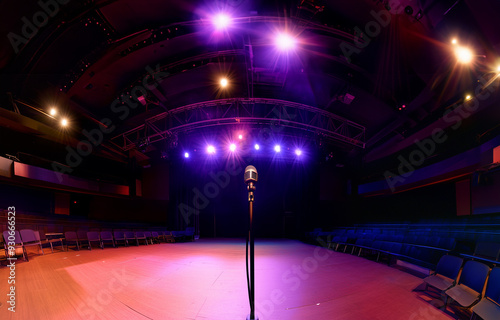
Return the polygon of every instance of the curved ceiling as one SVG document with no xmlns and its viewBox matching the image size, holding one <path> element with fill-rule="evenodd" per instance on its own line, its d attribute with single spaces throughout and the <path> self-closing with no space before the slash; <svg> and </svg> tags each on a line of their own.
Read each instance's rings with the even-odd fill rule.
<svg viewBox="0 0 500 320">
<path fill-rule="evenodd" d="M 153 156 L 147 152 L 130 152 L 132 146 L 161 131 L 165 140 L 178 138 L 169 122 L 155 128 L 151 119 L 179 113 L 188 106 L 199 106 L 183 113 L 183 123 L 193 125 L 192 130 L 196 130 L 204 106 L 228 99 L 248 101 L 271 99 L 310 107 L 364 128 L 362 146 L 337 139 L 327 139 L 327 148 L 354 157 L 377 160 L 398 151 L 403 140 L 418 132 L 425 136 L 427 127 L 440 118 L 447 109 L 477 87 L 477 83 L 497 61 L 500 38 L 494 13 L 499 12 L 500 6 L 496 1 L 432 1 L 421 0 L 383 1 L 377 0 L 335 1 L 331 0 L 273 1 L 228 0 L 224 1 L 150 1 L 116 0 L 96 1 L 44 0 L 37 2 L 3 2 L 0 7 L 2 37 L 0 51 L 2 98 L 2 134 L 18 134 L 15 142 L 2 142 L 3 154 L 23 153 L 64 164 L 70 146 L 74 148 L 94 130 L 102 130 L 102 140 L 96 145 L 89 168 L 102 167 L 102 163 L 123 163 L 126 168 L 131 156 L 140 162 Z M 321 120 L 305 117 L 289 123 L 289 135 L 308 134 L 312 139 L 323 134 Z M 477 58 L 473 66 L 457 66 L 450 41 L 453 36 L 475 49 Z M 274 36 L 283 30 L 297 37 L 298 45 L 292 52 L 282 53 L 275 49 Z M 56 121 L 45 113 L 53 104 L 70 119 L 72 129 L 58 130 Z M 232 24 L 225 30 L 215 30 L 210 17 L 219 12 L 226 12 L 232 15 Z M 239 119 L 240 114 L 225 113 L 209 119 L 218 127 Z M 478 118 L 477 134 L 491 129 L 496 125 L 490 114 Z M 217 83 L 222 75 L 229 78 L 230 86 L 222 91 Z M 115 142 L 131 132 L 137 133 L 126 145 Z M 285 121 L 286 106 L 276 117 Z M 352 138 L 350 131 L 342 131 L 343 138 Z M 15 122 L 6 112 L 18 113 Z M 265 115 L 250 114 L 252 118 L 265 119 Z M 151 145 L 158 150 L 169 144 Z"/>
</svg>

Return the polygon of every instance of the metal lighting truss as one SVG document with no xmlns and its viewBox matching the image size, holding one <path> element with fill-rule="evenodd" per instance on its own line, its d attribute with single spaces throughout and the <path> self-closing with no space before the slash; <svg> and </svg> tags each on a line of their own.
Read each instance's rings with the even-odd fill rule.
<svg viewBox="0 0 500 320">
<path fill-rule="evenodd" d="M 196 103 L 176 108 L 146 119 L 145 123 L 112 138 L 111 142 L 124 151 L 136 148 L 136 144 L 145 142 L 149 144 L 174 137 L 181 133 L 208 127 L 243 124 L 257 126 L 267 125 L 271 128 L 286 127 L 301 130 L 320 135 L 327 139 L 344 142 L 361 148 L 365 148 L 365 127 L 327 111 L 307 105 L 283 100 L 260 98 L 230 98 Z"/>
</svg>

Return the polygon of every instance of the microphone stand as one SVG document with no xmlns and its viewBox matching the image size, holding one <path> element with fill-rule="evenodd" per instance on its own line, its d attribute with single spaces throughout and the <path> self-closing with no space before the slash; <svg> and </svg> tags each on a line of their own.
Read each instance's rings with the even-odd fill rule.
<svg viewBox="0 0 500 320">
<path fill-rule="evenodd" d="M 254 247 L 253 226 L 252 228 L 253 222 L 253 206 L 255 185 L 251 180 L 247 187 L 249 194 L 248 193 L 249 207 L 249 218 L 250 216 L 249 225 L 249 232 L 250 254 L 250 292 L 249 290 L 250 298 L 250 315 L 245 319 L 250 320 L 258 320 L 255 315 L 255 296 L 254 265 Z"/>
</svg>

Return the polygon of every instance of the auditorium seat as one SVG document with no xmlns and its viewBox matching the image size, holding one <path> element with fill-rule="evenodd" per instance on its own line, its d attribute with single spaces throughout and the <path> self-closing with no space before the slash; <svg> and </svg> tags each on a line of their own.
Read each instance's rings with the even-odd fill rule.
<svg viewBox="0 0 500 320">
<path fill-rule="evenodd" d="M 448 305 L 449 298 L 451 298 L 461 306 L 466 308 L 470 307 L 480 300 L 486 281 L 490 269 L 487 265 L 477 261 L 470 260 L 465 263 L 458 282 L 456 285 L 445 291 L 446 296 L 445 305 Z"/>
<path fill-rule="evenodd" d="M 97 242 L 97 243 L 101 249 L 103 249 L 103 245 L 100 238 L 100 233 L 96 231 L 91 231 L 87 232 L 87 237 L 89 244 L 89 248 L 91 251 L 92 247 L 92 243 Z"/>
<path fill-rule="evenodd" d="M 455 246 L 455 239 L 453 238 L 448 237 L 444 238 L 440 238 L 438 245 L 438 248 L 445 249 L 450 251 L 454 250 Z"/>
<path fill-rule="evenodd" d="M 187 227 L 185 230 L 184 234 L 186 238 L 186 240 L 189 240 L 194 241 L 195 229 L 194 227 Z"/>
<path fill-rule="evenodd" d="M 497 264 L 500 256 L 500 243 L 488 242 L 478 242 L 475 247 L 473 255 L 466 254 L 462 254 L 462 256 L 475 260 L 479 260 L 491 264 Z"/>
<path fill-rule="evenodd" d="M 114 230 L 113 235 L 115 242 L 116 245 L 119 245 L 119 242 L 123 242 L 124 246 L 126 246 L 128 245 L 127 240 L 123 231 L 115 231 Z"/>
<path fill-rule="evenodd" d="M 67 249 L 68 251 L 69 249 L 69 245 L 72 243 L 76 246 L 77 250 L 80 250 L 80 246 L 79 241 L 77 235 L 77 233 L 73 231 L 66 231 L 65 234 L 65 238 Z"/>
<path fill-rule="evenodd" d="M 135 243 L 138 247 L 139 243 L 138 240 L 137 240 L 135 232 L 129 231 L 125 231 L 124 234 L 128 244 L 132 243 L 130 242 L 135 242 Z"/>
<path fill-rule="evenodd" d="M 489 276 L 485 293 L 485 295 L 478 304 L 473 307 L 471 319 L 477 318 L 476 315 L 480 317 L 484 320 L 496 320 L 500 319 L 500 266 L 492 269 Z"/>
<path fill-rule="evenodd" d="M 445 255 L 441 257 L 433 274 L 423 279 L 426 285 L 426 291 L 429 286 L 433 287 L 441 291 L 444 291 L 455 285 L 458 276 L 463 263 L 463 259 L 459 257 L 449 255 Z"/>
<path fill-rule="evenodd" d="M 152 242 L 155 242 L 159 244 L 160 243 L 160 239 L 159 234 L 157 231 L 153 231 L 152 230 L 151 235 Z"/>
<path fill-rule="evenodd" d="M 162 238 L 163 238 L 165 242 L 173 242 L 175 241 L 171 231 L 169 231 L 165 230 L 167 231 L 162 231 Z"/>
<path fill-rule="evenodd" d="M 79 229 L 77 232 L 77 235 L 80 245 L 83 246 L 83 244 L 87 244 L 90 250 L 90 242 L 88 241 L 87 232 L 88 232 L 87 230 L 83 230 Z"/>
<path fill-rule="evenodd" d="M 138 231 L 135 233 L 138 244 L 140 243 L 140 240 L 144 240 L 145 244 L 148 245 L 148 241 L 146 237 L 144 232 L 140 231 Z"/>
<path fill-rule="evenodd" d="M 100 234 L 102 248 L 104 248 L 104 247 L 106 243 L 110 243 L 114 248 L 115 246 L 115 244 L 112 232 L 110 231 L 101 231 Z"/>
<path fill-rule="evenodd" d="M 11 247 L 14 247 L 15 252 L 17 253 L 19 248 L 21 249 L 23 258 L 25 261 L 29 261 L 28 257 L 21 238 L 19 231 L 16 230 L 14 233 L 14 245 Z M 6 249 L 8 248 L 7 243 L 10 242 L 9 240 L 9 231 L 3 231 L 4 245 L 5 243 Z"/>
<path fill-rule="evenodd" d="M 20 234 L 24 248 L 28 247 L 35 246 L 39 247 L 42 254 L 44 254 L 41 241 L 36 237 L 34 231 L 30 229 L 22 229 L 21 231 L 20 229 Z"/>
<path fill-rule="evenodd" d="M 144 235 L 146 239 L 146 241 L 151 243 L 152 246 L 153 243 L 153 239 L 151 233 L 152 232 L 146 231 L 145 230 Z"/>
</svg>

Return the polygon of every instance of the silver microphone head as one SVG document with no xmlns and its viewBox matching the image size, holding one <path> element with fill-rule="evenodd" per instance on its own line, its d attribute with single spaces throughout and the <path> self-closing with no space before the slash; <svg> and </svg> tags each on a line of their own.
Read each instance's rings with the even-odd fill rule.
<svg viewBox="0 0 500 320">
<path fill-rule="evenodd" d="M 254 166 L 250 165 L 245 168 L 244 177 L 245 184 L 246 183 L 253 182 L 257 182 L 258 178 L 258 174 L 256 169 Z"/>
</svg>

